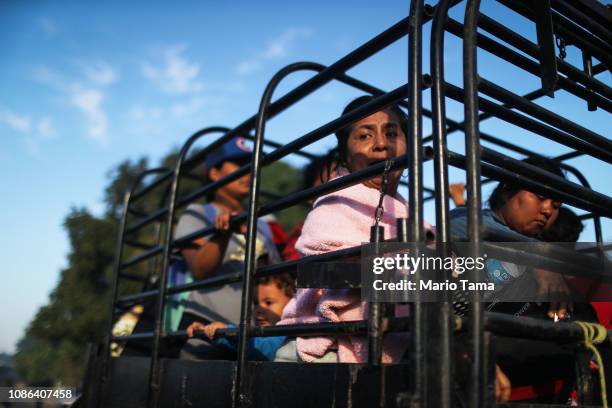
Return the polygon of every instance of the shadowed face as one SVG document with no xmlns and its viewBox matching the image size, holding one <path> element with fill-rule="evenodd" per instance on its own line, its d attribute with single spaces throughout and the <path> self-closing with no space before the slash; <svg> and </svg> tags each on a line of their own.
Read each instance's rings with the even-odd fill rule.
<svg viewBox="0 0 612 408">
<path fill-rule="evenodd" d="M 405 135 L 400 126 L 399 120 L 395 114 L 389 111 L 379 111 L 354 123 L 347 139 L 347 152 L 346 163 L 349 171 L 353 172 L 361 170 L 369 166 L 406 153 L 406 142 Z M 389 173 L 389 193 L 395 194 L 402 170 Z M 382 182 L 382 175 L 370 179 L 363 182 L 367 187 L 379 189 Z"/>
<path fill-rule="evenodd" d="M 558 214 L 558 210 L 561 204 L 560 202 L 546 197 L 535 194 L 526 190 L 521 190 L 508 199 L 506 203 L 496 211 L 499 217 L 512 229 L 520 233 L 529 237 L 535 237 L 546 227 L 552 224 L 555 220 Z"/>
<path fill-rule="evenodd" d="M 241 201 L 248 196 L 250 185 L 250 172 L 217 190 L 219 194 L 227 195 L 239 201 Z M 212 181 L 216 181 L 240 169 L 247 161 L 240 162 L 228 161 L 224 161 L 219 168 L 210 168 L 209 177 Z"/>
</svg>

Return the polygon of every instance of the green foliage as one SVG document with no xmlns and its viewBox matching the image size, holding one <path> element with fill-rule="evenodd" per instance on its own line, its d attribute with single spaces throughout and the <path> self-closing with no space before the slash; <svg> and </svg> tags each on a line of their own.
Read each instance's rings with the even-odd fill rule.
<svg viewBox="0 0 612 408">
<path fill-rule="evenodd" d="M 301 188 L 302 180 L 302 175 L 297 169 L 284 162 L 276 162 L 264 168 L 262 175 L 261 192 L 266 192 L 275 194 L 282 197 Z M 308 207 L 301 205 L 297 205 L 275 214 L 279 222 L 289 234 L 294 226 L 301 222 L 305 219 Z M 271 200 L 262 194 L 262 202 L 266 202 Z"/>
<path fill-rule="evenodd" d="M 95 217 L 85 209 L 72 209 L 66 218 L 64 224 L 70 243 L 67 268 L 61 271 L 57 286 L 50 295 L 48 304 L 42 307 L 30 323 L 18 345 L 14 361 L 15 367 L 23 379 L 30 384 L 49 385 L 60 383 L 69 386 L 79 386 L 85 368 L 87 345 L 91 343 L 100 343 L 107 332 L 113 259 L 120 217 L 123 211 L 123 195 L 133 186 L 139 175 L 147 167 L 148 159 L 142 158 L 135 162 L 125 161 L 109 173 L 109 184 L 105 190 L 106 211 L 104 217 Z M 300 172 L 285 163 L 276 163 L 266 168 L 263 174 L 262 190 L 282 196 L 294 191 L 300 186 Z M 150 213 L 165 206 L 169 184 L 165 182 L 134 203 L 133 208 Z M 306 211 L 304 207 L 296 207 L 277 214 L 278 219 L 288 231 L 297 223 L 302 221 Z M 181 180 L 180 197 L 202 186 L 195 169 L 192 177 Z M 152 226 L 146 228 L 136 236 L 130 238 L 150 244 L 156 244 L 157 230 Z M 143 289 L 141 284 L 129 282 L 119 287 L 120 294 Z M 149 271 L 146 261 L 131 269 L 130 273 L 144 275 Z M 160 161 L 171 169 L 176 158 L 176 152 L 172 152 Z M 124 247 L 124 260 L 138 253 L 138 249 Z M 128 222 L 128 226 L 138 220 L 133 215 Z M 157 175 L 153 175 L 145 183 L 152 181 Z"/>
</svg>

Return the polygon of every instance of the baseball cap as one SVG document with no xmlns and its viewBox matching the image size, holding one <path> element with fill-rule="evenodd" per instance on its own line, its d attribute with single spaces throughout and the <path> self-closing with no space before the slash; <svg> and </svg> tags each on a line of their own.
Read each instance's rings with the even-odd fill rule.
<svg viewBox="0 0 612 408">
<path fill-rule="evenodd" d="M 206 158 L 205 161 L 207 168 L 215 167 L 225 161 L 244 159 L 249 159 L 252 155 L 252 149 L 246 144 L 246 140 L 242 137 L 234 137 L 218 148 L 209 153 Z"/>
</svg>

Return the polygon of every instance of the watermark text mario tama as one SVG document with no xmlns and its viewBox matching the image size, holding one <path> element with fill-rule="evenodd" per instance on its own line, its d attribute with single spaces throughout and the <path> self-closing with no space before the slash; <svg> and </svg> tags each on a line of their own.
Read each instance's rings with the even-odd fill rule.
<svg viewBox="0 0 612 408">
<path fill-rule="evenodd" d="M 466 270 L 481 270 L 485 269 L 486 254 L 480 257 L 460 257 L 450 256 L 446 257 L 419 255 L 421 256 L 411 256 L 405 253 L 392 256 L 381 256 L 372 258 L 372 274 L 381 276 L 386 272 L 398 271 L 402 275 L 414 275 L 419 271 L 428 272 L 438 270 L 445 270 L 458 277 L 464 274 Z M 495 285 L 490 282 L 473 282 L 467 279 L 462 279 L 438 281 L 431 279 L 419 279 L 415 281 L 404 279 L 397 281 L 387 282 L 382 278 L 373 280 L 373 290 L 420 290 L 443 291 L 447 290 L 452 291 L 458 290 L 469 291 L 477 290 L 482 291 L 495 291 Z"/>
<path fill-rule="evenodd" d="M 472 251 L 457 253 L 452 252 L 442 255 L 433 248 L 422 244 L 398 244 L 385 243 L 375 245 L 369 244 L 362 247 L 361 269 L 362 279 L 362 296 L 374 301 L 394 302 L 411 301 L 437 301 L 457 291 L 468 292 L 474 291 L 484 297 L 496 291 L 495 283 L 488 280 L 479 278 L 484 276 L 488 255 L 484 253 Z"/>
</svg>

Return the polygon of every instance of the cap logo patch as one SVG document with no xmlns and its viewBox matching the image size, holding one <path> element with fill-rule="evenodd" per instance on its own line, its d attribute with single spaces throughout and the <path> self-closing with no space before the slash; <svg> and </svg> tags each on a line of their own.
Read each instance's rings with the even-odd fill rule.
<svg viewBox="0 0 612 408">
<path fill-rule="evenodd" d="M 242 150 L 249 153 L 251 152 L 247 145 L 246 146 L 246 141 L 243 137 L 240 137 L 236 138 L 236 146 Z"/>
</svg>

